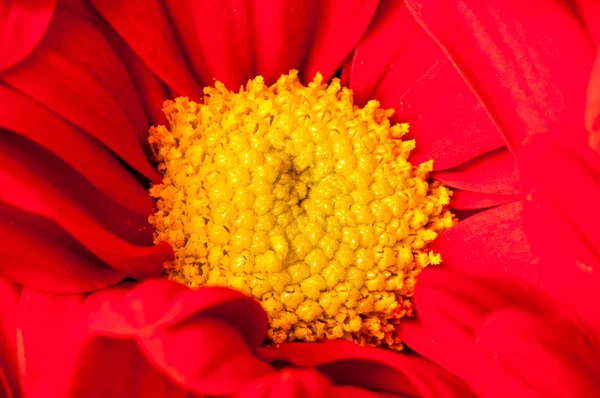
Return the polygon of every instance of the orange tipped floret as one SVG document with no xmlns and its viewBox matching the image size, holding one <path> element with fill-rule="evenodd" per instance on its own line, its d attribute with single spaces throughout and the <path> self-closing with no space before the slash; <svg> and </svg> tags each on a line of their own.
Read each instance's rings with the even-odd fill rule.
<svg viewBox="0 0 600 398">
<path fill-rule="evenodd" d="M 399 319 L 413 313 L 410 300 L 417 276 L 426 265 L 441 263 L 440 255 L 430 251 L 429 246 L 439 233 L 454 225 L 453 215 L 446 209 L 452 192 L 438 183 L 428 183 L 432 161 L 414 166 L 406 159 L 416 143 L 400 139 L 409 130 L 406 124 L 391 125 L 389 119 L 393 111 L 380 109 L 378 101 L 370 101 L 363 109 L 353 105 L 351 89 L 341 88 L 338 78 L 326 85 L 319 74 L 307 87 L 299 82 L 296 71 L 290 71 L 269 88 L 260 76 L 252 80 L 238 93 L 230 92 L 218 81 L 213 88 L 206 88 L 204 101 L 201 105 L 184 98 L 166 102 L 165 110 L 170 126 L 152 128 L 149 139 L 164 175 L 163 183 L 151 187 L 150 194 L 157 199 L 158 211 L 149 219 L 156 228 L 156 241 L 168 241 L 175 249 L 175 260 L 165 265 L 170 277 L 193 287 L 203 285 L 232 287 L 254 297 L 261 302 L 270 319 L 269 338 L 275 342 L 344 338 L 366 344 L 401 349 L 401 343 L 393 331 Z"/>
</svg>

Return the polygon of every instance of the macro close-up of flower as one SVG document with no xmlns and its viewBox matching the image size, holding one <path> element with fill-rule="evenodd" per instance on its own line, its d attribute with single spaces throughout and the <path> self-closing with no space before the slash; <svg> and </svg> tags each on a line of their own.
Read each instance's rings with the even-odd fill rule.
<svg viewBox="0 0 600 398">
<path fill-rule="evenodd" d="M 600 214 L 595 212 L 600 195 L 600 3 L 594 0 L 196 0 L 0 0 L 0 398 L 33 397 L 600 397 Z"/>
</svg>

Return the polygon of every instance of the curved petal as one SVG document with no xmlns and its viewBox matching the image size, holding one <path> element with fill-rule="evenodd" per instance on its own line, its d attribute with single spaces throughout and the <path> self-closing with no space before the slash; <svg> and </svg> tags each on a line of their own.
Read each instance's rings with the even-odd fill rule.
<svg viewBox="0 0 600 398">
<path fill-rule="evenodd" d="M 600 28 L 598 24 L 598 19 L 600 16 L 600 3 L 594 0 L 575 0 L 571 3 L 575 7 L 577 14 L 582 22 L 594 47 L 597 49 L 600 44 Z"/>
<path fill-rule="evenodd" d="M 14 68 L 0 75 L 1 80 L 39 102 L 103 143 L 130 165 L 148 178 L 159 181 L 160 177 L 145 156 L 127 114 L 121 109 L 103 82 L 98 79 L 93 70 L 76 59 L 73 59 L 72 54 L 63 52 L 64 48 L 56 49 L 42 44 L 24 61 Z M 101 52 L 107 49 L 104 37 L 97 35 L 98 42 L 94 42 L 89 35 L 85 35 L 86 43 L 93 47 L 93 51 Z M 61 27 L 60 36 L 64 41 L 66 32 Z"/>
<path fill-rule="evenodd" d="M 532 136 L 517 154 L 525 199 L 525 230 L 534 254 L 541 257 L 549 266 L 540 269 L 545 285 L 584 326 L 595 345 L 600 351 L 600 321 L 596 314 L 600 313 L 600 301 L 588 299 L 595 296 L 600 288 L 598 273 L 600 269 L 600 236 L 597 232 L 597 227 L 600 223 L 600 215 L 597 211 L 597 199 L 600 195 L 600 156 L 590 149 L 584 139 L 576 140 L 571 132 L 563 130 Z"/>
<path fill-rule="evenodd" d="M 3 260 L 0 266 L 0 274 L 25 286 L 53 293 L 64 294 L 78 293 L 91 291 L 117 283 L 127 276 L 109 267 L 84 248 L 70 236 L 48 220 L 34 216 L 0 205 L 0 255 Z"/>
<path fill-rule="evenodd" d="M 419 322 L 403 322 L 401 334 L 404 341 L 412 348 L 443 366 L 466 381 L 479 396 L 542 396 L 551 391 L 559 391 L 566 386 L 557 385 L 566 378 L 573 378 L 573 360 L 583 366 L 578 376 L 586 390 L 596 392 L 599 386 L 590 387 L 586 374 L 590 374 L 598 380 L 598 361 L 594 353 L 590 353 L 590 347 L 576 327 L 562 315 L 555 302 L 543 293 L 530 286 L 511 282 L 505 279 L 493 279 L 475 278 L 444 270 L 429 270 L 421 275 L 415 294 L 415 304 Z M 549 335 L 535 342 L 542 346 L 537 351 L 523 344 L 527 337 L 522 335 L 509 340 L 506 335 L 493 335 L 506 342 L 490 341 L 491 329 L 487 329 L 486 322 L 513 308 L 526 313 L 528 317 L 544 324 L 543 330 Z M 566 354 L 569 360 L 561 360 L 548 364 L 542 363 L 556 348 L 555 342 L 564 338 L 560 333 L 567 329 L 574 343 L 568 345 L 575 350 Z M 513 366 L 516 361 L 536 362 L 536 369 L 526 369 Z M 545 367 L 552 373 L 562 377 L 550 381 L 544 371 Z M 519 344 L 510 351 L 506 348 L 509 343 Z M 528 378 L 535 370 L 540 375 L 532 379 Z M 534 358 L 525 359 L 525 355 L 538 355 Z M 508 353 L 514 356 L 507 360 Z"/>
<path fill-rule="evenodd" d="M 255 328 L 261 328 L 264 338 L 266 326 L 265 314 L 258 303 L 238 292 L 220 288 L 205 288 L 193 290 L 174 282 L 162 279 L 98 291 L 87 298 L 81 309 L 81 313 L 67 348 L 58 346 L 57 351 L 65 351 L 62 370 L 47 368 L 35 391 L 50 391 L 61 397 L 68 392 L 72 396 L 110 396 L 161 396 L 193 392 L 203 395 L 217 395 L 233 393 L 252 380 L 271 371 L 271 367 L 254 356 L 249 341 L 255 338 Z M 244 314 L 250 321 L 242 325 L 230 316 Z M 119 363 L 119 372 L 114 371 L 114 363 Z"/>
<path fill-rule="evenodd" d="M 20 382 L 25 395 L 29 396 L 31 390 L 38 382 L 48 364 L 47 363 L 54 347 L 50 342 L 57 343 L 74 325 L 84 297 L 80 295 L 67 296 L 44 293 L 28 288 L 24 288 L 20 297 L 17 320 L 19 371 Z"/>
<path fill-rule="evenodd" d="M 172 258 L 172 249 L 166 244 L 154 246 L 138 246 L 130 243 L 107 230 L 96 220 L 50 182 L 40 177 L 41 175 L 23 165 L 23 155 L 14 151 L 5 151 L 3 147 L 0 153 L 0 198 L 7 204 L 27 212 L 45 217 L 54 221 L 91 251 L 114 268 L 128 275 L 139 278 L 162 275 L 162 262 Z"/>
<path fill-rule="evenodd" d="M 475 192 L 493 194 L 516 195 L 520 193 L 520 187 L 515 158 L 507 148 L 503 148 L 483 155 L 452 170 L 437 172 L 432 173 L 433 178 L 449 186 Z"/>
<path fill-rule="evenodd" d="M 59 7 L 41 44 L 45 48 L 62 54 L 72 62 L 93 76 L 95 80 L 107 90 L 116 104 L 125 114 L 130 125 L 141 144 L 146 143 L 148 134 L 148 122 L 134 86 L 123 64 L 109 42 L 98 29 L 84 19 L 70 12 L 65 12 Z"/>
<path fill-rule="evenodd" d="M 349 73 L 349 81 L 358 103 L 363 103 L 370 99 L 380 100 L 383 108 L 395 108 L 394 120 L 409 123 L 417 144 L 412 156 L 415 163 L 434 158 L 436 170 L 446 170 L 504 145 L 502 137 L 467 86 L 432 39 L 422 30 L 402 2 L 388 1 L 381 4 L 367 33 L 355 50 Z"/>
<path fill-rule="evenodd" d="M 0 72 L 1 72 L 17 64 L 29 55 L 42 38 L 52 18 L 56 6 L 57 0 L 17 0 L 0 4 L 0 54 L 2 54 L 2 58 L 0 58 Z"/>
<path fill-rule="evenodd" d="M 187 65 L 187 61 L 182 51 L 162 1 L 158 0 L 137 0 L 124 2 L 116 0 L 92 0 L 91 3 L 157 76 L 184 95 L 196 100 L 202 98 L 202 90 L 194 78 Z"/>
<path fill-rule="evenodd" d="M 511 276 L 519 278 L 535 285 L 540 285 L 538 270 L 539 265 L 532 256 L 528 242 L 522 228 L 523 214 L 523 208 L 521 202 L 514 202 L 478 214 L 460 222 L 439 236 L 432 245 L 432 250 L 441 254 L 445 268 L 473 275 L 494 276 Z"/>
<path fill-rule="evenodd" d="M 237 398 L 269 398 L 292 397 L 303 398 L 341 396 L 335 394 L 335 388 L 329 379 L 312 368 L 302 369 L 285 368 L 283 370 L 269 374 L 253 382 L 234 395 Z"/>
<path fill-rule="evenodd" d="M 439 4 L 420 0 L 404 0 L 419 22 L 435 39 L 480 100 L 511 146 L 516 148 L 527 135 L 546 130 L 550 123 L 555 122 L 578 127 L 582 127 L 581 111 L 584 107 L 584 93 L 593 59 L 592 49 L 585 32 L 566 3 L 539 0 L 528 3 L 528 7 L 522 7 L 518 0 L 499 0 L 485 3 L 474 0 L 455 0 Z"/>
<path fill-rule="evenodd" d="M 10 398 L 14 396 L 19 396 L 18 369 L 17 364 L 17 340 L 16 327 L 17 309 L 19 300 L 20 290 L 13 282 L 0 277 L 0 301 L 2 304 L 0 307 L 0 396 L 6 396 Z"/>
<path fill-rule="evenodd" d="M 600 50 L 599 50 L 593 67 L 588 85 L 585 112 L 585 125 L 590 135 L 589 142 L 591 147 L 600 153 Z"/>
<path fill-rule="evenodd" d="M 454 189 L 451 201 L 449 206 L 451 209 L 460 210 L 483 209 L 490 208 L 518 201 L 520 200 L 520 195 L 487 194 L 458 189 Z"/>
<path fill-rule="evenodd" d="M 65 161 L 110 198 L 124 207 L 144 215 L 150 214 L 154 205 L 147 192 L 123 165 L 100 143 L 47 110 L 21 93 L 0 83 L 0 127 L 4 128 L 27 138 L 45 148 Z"/>
<path fill-rule="evenodd" d="M 350 343 L 338 340 L 315 344 L 289 343 L 267 346 L 261 351 L 261 355 L 271 361 L 285 361 L 297 366 L 314 366 L 327 375 L 337 384 L 356 386 L 367 389 L 405 396 L 437 397 L 442 396 L 452 397 L 457 396 L 465 397 L 473 395 L 469 389 L 458 379 L 424 358 L 370 347 L 363 347 Z"/>
<path fill-rule="evenodd" d="M 314 34 L 315 40 L 303 66 L 301 75 L 305 82 L 310 82 L 319 71 L 327 82 L 331 79 L 347 57 L 359 42 L 370 23 L 378 6 L 379 0 L 334 0 L 318 2 L 319 12 L 316 31 Z"/>
</svg>

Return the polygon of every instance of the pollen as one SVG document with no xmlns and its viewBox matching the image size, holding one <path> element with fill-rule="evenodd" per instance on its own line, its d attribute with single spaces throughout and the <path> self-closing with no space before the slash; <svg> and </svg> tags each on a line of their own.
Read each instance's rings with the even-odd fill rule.
<svg viewBox="0 0 600 398">
<path fill-rule="evenodd" d="M 413 316 L 411 300 L 418 275 L 424 268 L 441 262 L 440 255 L 431 251 L 430 244 L 440 234 L 456 222 L 447 208 L 452 194 L 447 188 L 429 178 L 433 161 L 414 166 L 407 160 L 415 141 L 401 139 L 408 131 L 408 124 L 391 124 L 392 110 L 381 109 L 378 101 L 369 101 L 363 109 L 354 105 L 352 91 L 342 87 L 338 78 L 326 84 L 319 73 L 307 87 L 298 80 L 298 71 L 291 71 L 269 87 L 260 76 L 250 81 L 236 93 L 228 90 L 219 82 L 205 89 L 203 101 L 198 104 L 183 97 L 165 103 L 164 109 L 169 126 L 151 127 L 149 140 L 163 175 L 162 183 L 151 186 L 150 195 L 157 199 L 157 212 L 148 219 L 155 228 L 155 242 L 166 241 L 174 248 L 175 260 L 164 264 L 168 277 L 191 286 L 224 286 L 236 289 L 258 300 L 268 314 L 270 325 L 267 338 L 276 343 L 298 340 L 345 339 L 361 344 L 403 349 L 396 329 L 403 317 Z"/>
</svg>

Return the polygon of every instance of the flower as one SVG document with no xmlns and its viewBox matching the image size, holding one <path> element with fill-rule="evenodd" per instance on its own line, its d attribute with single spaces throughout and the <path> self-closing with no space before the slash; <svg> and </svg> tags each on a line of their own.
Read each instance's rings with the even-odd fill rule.
<svg viewBox="0 0 600 398">
<path fill-rule="evenodd" d="M 600 392 L 598 300 L 593 299 L 598 287 L 598 215 L 593 210 L 598 191 L 598 59 L 597 7 L 591 2 L 536 2 L 536 9 L 513 1 L 394 2 L 390 1 L 304 1 L 142 2 L 84 1 L 21 0 L 0 7 L 0 51 L 9 55 L 0 61 L 0 147 L 2 259 L 0 286 L 0 392 L 25 396 L 237 394 L 241 396 L 298 395 L 412 395 L 435 396 L 556 395 L 593 396 Z M 409 122 L 419 148 L 413 160 L 435 160 L 434 178 L 456 190 L 451 205 L 464 219 L 438 239 L 432 248 L 443 255 L 443 266 L 423 272 L 415 292 L 416 320 L 401 324 L 400 337 L 416 353 L 403 354 L 336 341 L 316 344 L 291 343 L 261 346 L 266 330 L 266 318 L 256 303 L 240 293 L 220 288 L 188 289 L 171 281 L 151 279 L 162 275 L 161 263 L 173 257 L 169 245 L 152 245 L 152 232 L 145 221 L 153 206 L 140 180 L 161 181 L 151 164 L 145 139 L 149 125 L 165 123 L 159 111 L 161 101 L 183 94 L 195 99 L 216 78 L 233 88 L 260 73 L 269 82 L 296 67 L 306 82 L 319 70 L 328 81 L 343 63 L 341 80 L 354 90 L 358 104 L 377 97 L 383 106 L 396 109 L 395 121 Z M 144 282 L 117 283 L 129 276 Z"/>
</svg>

